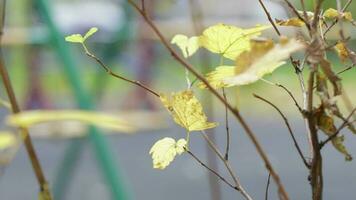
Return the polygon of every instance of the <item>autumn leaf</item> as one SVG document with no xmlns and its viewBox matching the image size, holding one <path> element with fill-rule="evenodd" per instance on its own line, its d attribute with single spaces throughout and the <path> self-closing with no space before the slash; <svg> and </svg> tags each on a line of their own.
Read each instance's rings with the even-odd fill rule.
<svg viewBox="0 0 356 200">
<path fill-rule="evenodd" d="M 126 120 L 113 115 L 95 112 L 88 111 L 72 110 L 56 110 L 58 111 L 50 110 L 33 110 L 31 111 L 25 111 L 18 114 L 11 115 L 7 118 L 7 122 L 9 125 L 23 127 L 29 127 L 34 125 L 40 123 L 55 121 L 78 121 L 104 128 L 110 129 L 121 132 L 126 133 L 130 133 L 135 130 L 134 125 L 130 124 Z"/>
<path fill-rule="evenodd" d="M 207 118 L 203 111 L 202 105 L 194 95 L 191 90 L 182 91 L 177 93 L 172 93 L 170 97 L 163 94 L 160 95 L 161 102 L 165 106 L 172 116 L 175 122 L 187 130 L 188 132 L 193 131 L 198 131 L 213 128 L 217 126 L 217 123 L 212 123 L 207 121 Z"/>
<path fill-rule="evenodd" d="M 207 74 L 206 75 L 205 77 L 212 87 L 216 89 L 222 88 L 229 87 L 233 86 L 233 84 L 228 84 L 223 81 L 223 80 L 227 78 L 232 77 L 235 75 L 235 66 L 219 66 L 213 71 Z M 205 89 L 206 87 L 206 86 L 203 82 L 199 82 L 197 86 L 201 89 Z"/>
<path fill-rule="evenodd" d="M 342 90 L 341 84 L 341 80 L 338 76 L 332 69 L 331 63 L 327 60 L 323 58 L 324 59 L 320 60 L 320 66 L 322 70 L 328 79 L 332 84 L 334 89 L 334 96 L 337 96 L 341 94 Z"/>
<path fill-rule="evenodd" d="M 301 27 L 305 25 L 305 23 L 300 19 L 296 17 L 293 17 L 295 18 L 291 18 L 286 20 L 280 20 L 276 19 L 276 23 L 281 26 L 288 26 Z"/>
<path fill-rule="evenodd" d="M 176 155 L 179 155 L 185 152 L 185 148 L 187 144 L 186 140 L 184 139 L 180 139 L 176 142 L 173 138 L 166 137 L 162 139 L 157 141 L 151 148 L 149 152 L 149 153 L 152 157 L 153 161 L 153 168 L 158 169 L 165 169 L 174 159 Z"/>
<path fill-rule="evenodd" d="M 87 39 L 91 36 L 96 32 L 98 31 L 98 28 L 94 27 L 92 27 L 84 36 L 84 37 L 80 34 L 73 34 L 66 37 L 65 38 L 66 41 L 69 42 L 75 43 L 79 43 L 83 44 L 86 40 Z"/>
<path fill-rule="evenodd" d="M 335 46 L 334 48 L 339 57 L 342 62 L 346 62 L 344 61 L 349 57 L 349 53 L 346 46 L 344 42 L 339 41 Z"/>
<path fill-rule="evenodd" d="M 204 30 L 202 34 L 199 38 L 200 45 L 212 52 L 219 54 L 223 56 L 232 60 L 235 60 L 238 55 L 244 51 L 250 49 L 250 39 L 260 35 L 263 30 L 270 28 L 270 25 L 261 26 L 257 26 L 253 28 L 249 29 L 244 29 L 237 27 L 220 23 L 219 23 Z"/>
<path fill-rule="evenodd" d="M 337 128 L 335 127 L 333 118 L 327 114 L 326 113 L 323 109 L 322 105 L 316 112 L 317 124 L 320 130 L 321 130 L 328 136 L 332 136 L 337 130 Z M 341 153 L 345 156 L 345 160 L 349 161 L 352 160 L 352 157 L 348 152 L 346 148 L 343 143 L 344 141 L 344 136 L 336 136 L 338 137 L 334 137 L 331 141 L 335 149 Z"/>
<path fill-rule="evenodd" d="M 176 44 L 180 49 L 182 52 L 184 57 L 186 58 L 192 56 L 199 48 L 199 37 L 195 36 L 188 38 L 187 36 L 180 34 L 178 34 L 174 36 L 171 41 L 172 44 Z"/>
<path fill-rule="evenodd" d="M 276 69 L 287 62 L 283 61 L 288 58 L 292 53 L 304 48 L 304 45 L 300 42 L 294 39 L 287 40 L 284 37 L 279 44 L 274 44 L 272 40 L 251 40 L 251 50 L 246 51 L 239 56 L 236 60 L 236 65 L 234 75 L 233 77 L 228 77 L 222 80 L 224 83 L 230 85 L 244 85 L 252 83 L 257 81 L 267 74 L 272 73 Z"/>
<path fill-rule="evenodd" d="M 339 17 L 339 13 L 336 9 L 330 8 L 326 10 L 323 15 L 324 18 L 333 19 L 337 19 Z M 341 12 L 340 15 L 341 18 L 348 21 L 352 22 L 353 21 L 352 14 L 351 12 Z"/>
</svg>

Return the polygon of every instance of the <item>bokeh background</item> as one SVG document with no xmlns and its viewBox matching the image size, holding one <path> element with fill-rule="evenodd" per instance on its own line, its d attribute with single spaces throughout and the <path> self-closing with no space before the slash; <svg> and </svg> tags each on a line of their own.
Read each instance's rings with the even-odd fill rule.
<svg viewBox="0 0 356 200">
<path fill-rule="evenodd" d="M 100 67 L 86 56 L 79 45 L 69 44 L 64 41 L 64 36 L 73 33 L 84 33 L 91 27 L 96 26 L 100 31 L 87 41 L 91 50 L 115 71 L 127 77 L 138 80 L 164 93 L 186 89 L 185 71 L 169 54 L 141 18 L 125 1 L 115 0 L 7 0 L 4 36 L 2 40 L 2 53 L 19 101 L 23 110 L 38 109 L 60 109 L 89 108 L 125 117 L 142 128 L 133 135 L 99 130 L 100 137 L 89 133 L 84 137 L 77 137 L 78 133 L 91 131 L 85 128 L 63 123 L 46 125 L 31 129 L 35 147 L 56 200 L 73 199 L 100 200 L 127 199 L 165 200 L 198 199 L 242 199 L 240 194 L 215 179 L 188 155 L 179 156 L 165 171 L 154 170 L 148 152 L 152 144 L 159 139 L 167 136 L 176 138 L 185 137 L 185 131 L 174 123 L 157 100 L 141 89 L 105 74 Z M 285 92 L 262 81 L 250 85 L 227 90 L 229 101 L 236 105 L 252 127 L 293 199 L 310 199 L 310 190 L 307 178 L 308 173 L 299 158 L 281 118 L 271 107 L 252 97 L 254 92 L 277 104 L 290 120 L 298 141 L 304 149 L 304 154 L 308 154 L 307 139 L 302 119 L 294 105 Z M 155 22 L 168 40 L 176 33 L 195 35 L 202 28 L 221 22 L 243 27 L 269 23 L 257 1 L 233 0 L 146 0 L 146 6 Z M 247 191 L 256 199 L 263 199 L 268 175 L 261 160 L 240 126 L 230 117 L 232 138 L 230 160 Z M 24 148 L 20 146 L 11 163 L 1 166 L 0 179 L 0 199 L 11 200 L 37 199 L 38 186 Z M 325 174 L 325 199 L 354 199 L 356 183 L 356 162 L 345 162 L 343 156 L 330 146 L 323 151 Z M 206 92 L 197 90 L 199 97 L 203 102 L 211 120 L 218 121 L 221 125 L 213 131 L 209 131 L 209 136 L 215 139 L 221 150 L 225 147 L 224 107 Z M 302 100 L 298 81 L 290 64 L 286 64 L 265 79 L 280 83 L 291 89 L 298 101 Z M 192 133 L 191 150 L 228 178 L 225 168 L 211 153 L 199 133 Z M 198 54 L 189 60 L 203 74 L 219 64 L 219 59 L 201 49 Z M 355 102 L 355 68 L 342 74 L 343 84 L 353 105 Z M 284 19 L 289 16 L 283 1 L 264 1 L 274 18 Z M 346 146 L 351 154 L 356 155 L 356 137 L 345 129 Z M 337 71 L 345 67 L 333 53 L 327 56 L 333 61 L 333 66 Z M 4 119 L 9 112 L 0 107 L 1 128 L 5 128 Z M 346 32 L 352 38 L 356 36 L 355 27 L 345 26 Z M 297 34 L 294 28 L 282 28 L 283 33 L 290 36 Z M 270 199 L 277 198 L 275 185 L 271 182 Z M 331 39 L 337 39 L 338 33 L 336 28 L 327 35 Z M 348 9 L 356 16 L 356 3 L 352 2 Z M 262 36 L 276 38 L 275 33 L 271 29 Z M 335 1 L 327 0 L 324 8 L 335 6 Z M 0 97 L 6 100 L 6 93 L 1 86 Z M 351 39 L 350 47 L 355 49 L 355 42 Z M 308 8 L 312 9 L 312 1 L 308 1 Z M 347 110 L 340 101 L 343 110 Z"/>
</svg>

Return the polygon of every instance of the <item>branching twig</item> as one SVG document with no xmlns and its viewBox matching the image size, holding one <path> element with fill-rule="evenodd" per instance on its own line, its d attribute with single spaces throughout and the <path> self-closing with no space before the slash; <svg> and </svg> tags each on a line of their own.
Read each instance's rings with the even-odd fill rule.
<svg viewBox="0 0 356 200">
<path fill-rule="evenodd" d="M 89 51 L 87 47 L 83 44 L 84 49 L 87 56 L 88 56 L 95 60 L 106 72 L 108 74 L 116 78 L 126 81 L 142 88 L 149 92 L 157 97 L 160 97 L 160 95 L 155 91 L 147 86 L 143 84 L 139 81 L 129 79 L 122 76 L 114 72 L 107 66 L 97 57 Z"/>
<path fill-rule="evenodd" d="M 136 3 L 132 0 L 127 0 L 137 11 L 141 15 L 156 34 L 164 46 L 177 61 L 182 64 L 182 66 L 186 68 L 195 76 L 206 85 L 210 92 L 219 99 L 219 101 L 223 103 L 232 113 L 237 119 L 240 123 L 254 145 L 258 153 L 263 160 L 267 169 L 268 169 L 277 185 L 280 196 L 285 200 L 289 199 L 288 195 L 278 175 L 275 171 L 273 167 L 266 154 L 262 148 L 256 137 L 237 109 L 236 109 L 230 104 L 224 101 L 224 98 L 219 94 L 217 90 L 215 90 L 203 76 L 199 73 L 171 47 L 168 41 L 164 37 L 152 20 L 147 16 L 145 12 L 140 9 Z"/>
<path fill-rule="evenodd" d="M 239 189 L 235 186 L 233 185 L 229 182 L 217 172 L 213 169 L 212 169 L 209 167 L 204 163 L 194 154 L 189 150 L 186 150 L 186 152 L 190 155 L 200 164 L 210 172 L 217 176 L 217 177 L 229 186 L 234 189 L 239 191 Z"/>
<path fill-rule="evenodd" d="M 201 131 L 201 134 L 211 148 L 216 154 L 219 158 L 224 164 L 232 178 L 236 186 L 241 193 L 245 198 L 250 200 L 252 199 L 242 186 L 238 178 L 233 171 L 231 166 L 228 160 L 225 159 L 223 155 L 219 150 L 217 147 L 209 138 L 205 133 L 204 131 Z"/>
<path fill-rule="evenodd" d="M 284 86 L 280 84 L 276 84 L 276 86 L 280 87 L 285 90 L 292 99 L 299 111 L 303 114 L 304 114 L 304 111 L 298 103 L 296 99 L 293 95 L 291 91 L 287 88 Z"/>
<path fill-rule="evenodd" d="M 303 162 L 307 168 L 310 168 L 310 165 L 306 160 L 296 139 L 294 134 L 289 123 L 288 119 L 286 117 L 276 105 L 264 98 L 255 94 L 253 94 L 255 98 L 257 98 L 265 102 L 270 105 L 277 110 L 278 113 L 280 114 L 284 121 L 286 126 L 287 126 L 289 132 L 292 139 L 297 150 L 299 155 L 303 161 Z"/>
</svg>

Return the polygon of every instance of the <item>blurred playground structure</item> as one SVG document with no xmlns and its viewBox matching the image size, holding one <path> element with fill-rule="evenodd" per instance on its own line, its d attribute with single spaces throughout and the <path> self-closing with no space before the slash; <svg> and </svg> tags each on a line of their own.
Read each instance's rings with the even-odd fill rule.
<svg viewBox="0 0 356 200">
<path fill-rule="evenodd" d="M 139 126 L 141 133 L 167 130 L 166 115 L 161 113 L 162 109 L 157 102 L 141 89 L 110 77 L 84 54 L 79 46 L 66 44 L 63 36 L 74 33 L 84 33 L 91 27 L 98 26 L 99 32 L 88 42 L 92 50 L 113 70 L 165 92 L 185 87 L 184 72 L 162 47 L 151 31 L 124 0 L 36 0 L 32 1 L 8 0 L 5 7 L 0 8 L 0 12 L 6 10 L 6 18 L 1 46 L 4 61 L 9 71 L 19 101 L 23 110 L 36 109 L 51 109 L 76 108 L 92 110 L 101 110 L 123 116 Z M 30 131 L 35 138 L 45 138 L 53 140 L 66 140 L 65 145 L 61 145 L 63 155 L 58 155 L 59 164 L 50 181 L 55 200 L 67 200 L 66 193 L 71 186 L 70 182 L 87 143 L 92 149 L 105 184 L 105 191 L 109 191 L 108 199 L 133 199 L 134 195 L 126 183 L 128 178 L 122 170 L 120 161 L 125 159 L 113 154 L 114 150 L 107 138 L 107 134 L 95 127 L 88 128 L 63 123 L 39 126 Z M 194 17 L 201 17 L 203 27 L 220 22 L 245 27 L 268 22 L 256 1 L 237 0 L 153 0 L 146 2 L 151 15 L 167 38 L 179 33 L 194 35 Z M 237 91 L 231 91 L 235 94 L 232 98 L 240 107 L 251 106 L 251 97 L 236 100 L 236 96 L 250 95 L 252 90 L 273 94 L 271 99 L 282 102 L 286 96 L 261 83 L 251 86 L 242 87 Z M 297 84 L 291 81 L 287 74 L 293 72 L 292 68 L 285 67 L 270 78 L 285 84 L 299 92 Z M 286 7 L 279 1 L 265 1 L 274 17 L 279 19 L 287 17 Z M 355 83 L 353 74 L 346 74 L 341 78 L 345 79 L 345 89 L 352 91 Z M 217 63 L 213 57 L 208 66 L 204 66 L 199 58 L 191 60 L 202 72 Z M 267 112 L 265 107 L 254 105 L 257 111 L 243 110 L 246 114 L 252 116 Z M 356 35 L 355 28 L 347 27 L 352 37 Z M 193 1 L 199 6 L 200 12 L 191 7 Z M 4 119 L 6 112 L 0 109 L 0 120 Z M 295 34 L 294 29 L 286 29 L 285 34 Z M 222 110 L 213 103 L 211 111 Z M 290 106 L 282 105 L 281 107 L 292 113 Z M 355 15 L 356 2 L 350 7 Z M 350 99 L 356 99 L 356 92 L 351 93 Z M 5 99 L 6 95 L 1 89 L 0 97 Z M 275 33 L 267 31 L 266 35 L 273 37 Z M 330 32 L 329 37 L 333 37 L 338 33 Z M 2 183 L 0 187 L 5 187 L 7 183 Z M 10 191 L 8 196 L 15 197 Z M 152 141 L 145 137 L 145 141 Z M 146 155 L 148 152 L 139 152 Z"/>
</svg>

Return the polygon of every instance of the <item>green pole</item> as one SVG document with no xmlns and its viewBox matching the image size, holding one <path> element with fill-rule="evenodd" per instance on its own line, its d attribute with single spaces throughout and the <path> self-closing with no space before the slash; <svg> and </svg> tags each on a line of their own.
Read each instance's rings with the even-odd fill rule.
<svg viewBox="0 0 356 200">
<path fill-rule="evenodd" d="M 39 9 L 49 29 L 52 41 L 53 44 L 60 59 L 63 63 L 63 69 L 66 75 L 71 86 L 76 99 L 78 104 L 81 109 L 94 109 L 91 97 L 86 93 L 82 84 L 79 71 L 77 70 L 76 65 L 73 58 L 69 52 L 67 45 L 64 41 L 64 37 L 63 37 L 58 29 L 55 25 L 50 14 L 50 9 L 47 3 L 47 0 L 37 0 Z M 114 161 L 113 156 L 110 150 L 107 142 L 105 137 L 94 127 L 90 127 L 88 137 L 92 144 L 94 148 L 97 159 L 99 163 L 105 179 L 111 190 L 112 198 L 115 200 L 127 200 L 129 196 L 125 188 L 120 175 L 119 169 Z"/>
</svg>

